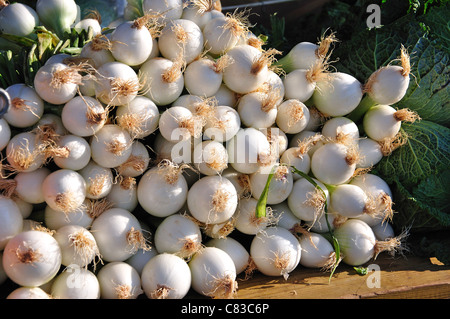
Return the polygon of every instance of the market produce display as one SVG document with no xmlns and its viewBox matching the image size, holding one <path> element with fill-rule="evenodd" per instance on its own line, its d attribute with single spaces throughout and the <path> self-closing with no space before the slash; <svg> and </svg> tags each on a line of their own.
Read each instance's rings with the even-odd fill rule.
<svg viewBox="0 0 450 319">
<path fill-rule="evenodd" d="M 403 253 L 409 227 L 395 228 L 395 194 L 381 172 L 386 171 L 386 159 L 404 147 L 409 137 L 402 128 L 423 120 L 417 111 L 396 107 L 407 94 L 412 79 L 410 50 L 398 42 L 396 56 L 386 65 L 374 67 L 363 82 L 349 72 L 335 70 L 333 56 L 338 34 L 329 30 L 320 36 L 318 43 L 300 42 L 287 53 L 266 46 L 264 37 L 254 34 L 248 20 L 249 11 L 222 12 L 220 1 L 129 1 L 123 17 L 102 28 L 99 11 L 82 18 L 74 0 L 38 0 L 35 9 L 22 3 L 2 3 L 0 14 L 0 84 L 2 88 L 0 127 L 1 174 L 0 193 L 0 286 L 7 281 L 15 283 L 7 298 L 86 299 L 185 298 L 190 291 L 211 298 L 234 298 L 239 288 L 237 278 L 250 278 L 254 272 L 289 280 L 289 273 L 304 267 L 330 272 L 330 279 L 340 263 L 359 267 L 383 254 Z"/>
</svg>

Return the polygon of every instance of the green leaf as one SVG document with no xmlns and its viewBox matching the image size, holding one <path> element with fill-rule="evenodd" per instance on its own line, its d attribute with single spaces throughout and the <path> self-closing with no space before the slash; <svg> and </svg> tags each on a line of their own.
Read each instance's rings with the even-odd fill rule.
<svg viewBox="0 0 450 319">
<path fill-rule="evenodd" d="M 356 272 L 358 274 L 362 276 L 367 275 L 368 273 L 368 268 L 366 267 L 354 267 L 354 269 Z"/>
<path fill-rule="evenodd" d="M 377 172 L 389 183 L 393 183 L 397 178 L 406 188 L 411 188 L 430 176 L 439 174 L 441 170 L 450 167 L 450 129 L 441 125 L 426 120 L 422 120 L 414 123 L 403 123 L 401 130 L 408 138 L 407 143 L 393 152 L 390 156 L 385 157 L 377 164 Z"/>
<path fill-rule="evenodd" d="M 269 191 L 270 183 L 273 177 L 275 170 L 275 166 L 273 166 L 270 173 L 269 174 L 267 179 L 266 184 L 262 192 L 260 197 L 257 202 L 255 213 L 257 218 L 265 217 L 266 213 L 267 199 Z"/>
</svg>

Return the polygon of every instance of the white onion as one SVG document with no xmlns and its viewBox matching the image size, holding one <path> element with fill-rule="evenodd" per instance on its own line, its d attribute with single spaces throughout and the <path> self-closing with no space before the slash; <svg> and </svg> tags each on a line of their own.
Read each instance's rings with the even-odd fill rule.
<svg viewBox="0 0 450 319">
<path fill-rule="evenodd" d="M 262 168 L 257 172 L 250 175 L 250 186 L 252 194 L 254 198 L 259 199 L 262 194 L 266 184 L 269 175 L 274 168 L 273 177 L 269 185 L 267 200 L 267 205 L 278 204 L 286 200 L 290 194 L 292 190 L 294 182 L 293 179 L 293 174 L 291 170 L 288 166 L 284 165 L 277 164 L 272 167 L 268 166 Z"/>
<path fill-rule="evenodd" d="M 108 195 L 111 190 L 112 186 L 114 182 L 113 179 L 114 177 L 111 169 L 101 166 L 95 162 L 91 160 L 87 165 L 77 172 L 83 177 L 85 181 L 86 189 L 86 198 L 91 199 L 99 199 L 104 197 Z"/>
<path fill-rule="evenodd" d="M 65 212 L 60 210 L 55 209 L 51 208 L 48 204 L 44 209 L 44 220 L 47 227 L 53 230 L 56 230 L 61 227 L 65 225 L 79 225 L 85 227 L 87 227 L 91 225 L 94 218 L 94 214 L 91 214 L 90 200 L 86 199 L 82 205 L 72 211 Z"/>
<path fill-rule="evenodd" d="M 227 167 L 228 159 L 228 154 L 226 149 L 224 145 L 216 141 L 204 141 L 194 146 L 193 158 L 193 162 L 195 166 L 199 172 L 205 175 L 214 175 L 219 174 Z"/>
<path fill-rule="evenodd" d="M 30 172 L 19 172 L 14 178 L 15 183 L 16 181 L 15 194 L 21 199 L 29 203 L 34 204 L 39 204 L 44 202 L 45 200 L 42 189 L 42 185 L 45 178 L 49 175 L 51 171 L 46 167 L 42 167 Z"/>
<path fill-rule="evenodd" d="M 155 299 L 181 299 L 185 297 L 191 287 L 191 272 L 189 267 L 185 261 L 182 258 L 172 254 L 165 253 L 161 253 L 150 260 L 143 269 L 141 277 L 143 290 L 148 298 Z"/>
<path fill-rule="evenodd" d="M 288 99 L 279 105 L 276 120 L 277 125 L 284 133 L 289 134 L 295 134 L 300 132 L 306 128 L 306 126 L 310 119 L 310 113 L 308 108 L 300 101 L 296 99 Z"/>
<path fill-rule="evenodd" d="M 145 14 L 159 14 L 158 19 L 160 22 L 169 21 L 173 19 L 177 19 L 181 17 L 183 10 L 183 4 L 181 0 L 166 0 L 162 1 L 156 0 L 144 0 L 142 3 L 142 7 Z"/>
<path fill-rule="evenodd" d="M 97 77 L 96 82 L 95 95 L 101 102 L 110 106 L 117 106 L 126 104 L 132 101 L 136 96 L 141 87 L 137 74 L 131 67 L 123 63 L 115 61 L 102 64 L 97 70 L 96 77 Z"/>
<path fill-rule="evenodd" d="M 97 274 L 97 278 L 100 285 L 101 299 L 136 299 L 143 292 L 141 286 L 141 280 L 137 271 L 130 265 L 124 262 L 110 262 L 101 268 Z"/>
<path fill-rule="evenodd" d="M 220 249 L 215 247 L 206 247 L 195 254 L 188 264 L 191 271 L 192 279 L 191 287 L 198 293 L 207 296 L 217 298 L 233 298 L 237 290 L 236 273 L 235 265 L 232 259 L 227 253 Z"/>
<path fill-rule="evenodd" d="M 35 133 L 29 131 L 25 131 L 12 136 L 6 147 L 6 158 L 12 169 L 21 172 L 29 172 L 35 170 L 43 165 L 45 161 L 45 156 L 43 150 L 43 146 Z"/>
<path fill-rule="evenodd" d="M 138 206 L 139 202 L 138 203 L 137 188 L 136 179 L 132 177 L 126 177 L 117 183 L 113 184 L 111 189 L 106 198 L 112 205 L 114 207 L 121 208 L 125 209 L 129 211 L 133 211 Z"/>
<path fill-rule="evenodd" d="M 250 255 L 242 243 L 235 239 L 231 237 L 226 237 L 222 238 L 212 238 L 204 244 L 208 247 L 215 247 L 220 249 L 224 251 L 229 254 L 233 261 L 235 265 L 236 269 L 236 274 L 239 274 L 244 271 L 249 267 L 250 261 Z"/>
<path fill-rule="evenodd" d="M 9 94 L 11 101 L 11 106 L 7 113 L 5 113 L 4 118 L 12 127 L 24 128 L 36 124 L 43 114 L 44 112 L 44 105 L 43 101 L 33 88 L 21 83 L 14 84 L 6 88 L 6 92 Z"/>
<path fill-rule="evenodd" d="M 94 135 L 103 127 L 106 121 L 106 111 L 102 104 L 97 100 L 91 97 L 86 97 L 76 96 L 62 107 L 61 119 L 64 126 L 71 134 L 83 137 Z"/>
<path fill-rule="evenodd" d="M 157 106 L 148 98 L 144 96 L 138 96 L 126 105 L 119 106 L 116 110 L 117 123 L 128 131 L 133 138 L 144 138 L 155 132 L 158 126 L 159 118 L 159 111 Z"/>
<path fill-rule="evenodd" d="M 55 231 L 54 237 L 57 241 L 61 249 L 62 259 L 61 263 L 65 266 L 73 265 L 77 265 L 81 267 L 87 267 L 97 257 L 101 257 L 94 237 L 85 227 L 77 225 L 67 225 L 59 228 Z"/>
<path fill-rule="evenodd" d="M 268 276 L 282 276 L 287 280 L 289 274 L 298 266 L 301 256 L 301 247 L 299 241 L 291 232 L 284 228 L 273 226 L 267 228 L 263 231 L 256 234 L 251 243 L 250 250 L 250 255 L 259 271 Z"/>
<path fill-rule="evenodd" d="M 11 131 L 10 127 L 8 123 L 5 119 L 1 118 L 0 119 L 0 151 L 2 151 L 7 145 L 11 137 Z"/>
<path fill-rule="evenodd" d="M 210 224 L 214 224 L 223 222 L 229 219 L 234 213 L 237 207 L 238 199 L 236 190 L 233 184 L 226 178 L 219 176 L 205 176 L 193 184 L 189 190 L 187 197 L 187 203 L 190 213 L 198 220 L 203 223 Z"/>
<path fill-rule="evenodd" d="M 51 287 L 51 296 L 55 299 L 100 299 L 100 286 L 96 275 L 89 270 L 75 265 L 63 269 L 65 270 L 55 278 Z"/>
<path fill-rule="evenodd" d="M 23 218 L 18 206 L 12 199 L 0 195 L 0 210 L 3 214 L 0 214 L 0 250 L 4 249 L 10 239 L 21 232 L 23 227 Z"/>
<path fill-rule="evenodd" d="M 57 143 L 57 147 L 64 151 L 61 153 L 57 153 L 53 155 L 53 161 L 59 168 L 63 168 L 75 170 L 79 170 L 85 167 L 89 163 L 91 156 L 91 151 L 90 146 L 86 139 L 80 136 L 71 134 L 68 134 L 60 137 Z"/>
<path fill-rule="evenodd" d="M 134 140 L 131 147 L 131 154 L 129 158 L 122 164 L 116 168 L 118 173 L 119 174 L 124 177 L 136 177 L 142 175 L 147 169 L 150 163 L 150 157 L 149 152 L 146 145 L 141 142 L 137 140 Z"/>
<path fill-rule="evenodd" d="M 139 248 L 147 248 L 148 246 L 143 236 L 141 226 L 137 218 L 130 212 L 124 209 L 118 208 L 110 208 L 104 212 L 93 221 L 91 231 L 97 242 L 102 259 L 109 262 L 118 261 L 124 261 L 136 253 Z"/>
<path fill-rule="evenodd" d="M 66 169 L 58 169 L 47 175 L 42 184 L 42 190 L 45 201 L 51 208 L 65 212 L 70 212 L 80 207 L 83 203 L 86 197 L 86 185 L 85 181 L 81 175 L 75 171 Z"/>
<path fill-rule="evenodd" d="M 162 56 L 170 60 L 175 60 L 181 56 L 185 63 L 189 64 L 202 54 L 203 48 L 203 34 L 199 26 L 195 22 L 185 19 L 174 19 L 167 22 L 158 38 L 158 44 L 159 50 Z"/>
<path fill-rule="evenodd" d="M 206 123 L 204 127 L 204 136 L 218 142 L 225 142 L 229 140 L 236 135 L 239 130 L 241 126 L 241 120 L 239 114 L 235 109 L 230 106 L 224 105 L 220 105 L 214 108 L 212 116 L 206 119 Z"/>
<path fill-rule="evenodd" d="M 201 248 L 202 236 L 199 225 L 188 217 L 180 214 L 174 214 L 165 218 L 157 228 L 154 235 L 154 243 L 156 248 L 159 253 L 169 253 L 174 254 L 183 258 L 189 258 Z"/>
<path fill-rule="evenodd" d="M 113 168 L 125 163 L 130 156 L 132 151 L 132 139 L 130 135 L 127 131 L 116 124 L 106 124 L 90 139 L 91 155 L 92 159 L 99 165 L 108 168 Z"/>
<path fill-rule="evenodd" d="M 3 257 L 3 266 L 6 273 L 11 280 L 22 286 L 39 286 L 51 280 L 56 275 L 60 268 L 61 264 L 61 250 L 58 243 L 48 232 L 36 231 L 31 230 L 19 233 L 9 240 L 4 250 Z"/>
<path fill-rule="evenodd" d="M 235 218 L 235 228 L 242 233 L 249 235 L 254 235 L 262 231 L 268 227 L 271 223 L 271 219 L 269 216 L 259 217 L 256 216 L 256 207 L 258 201 L 254 198 L 240 198 L 237 209 L 234 216 Z"/>
<path fill-rule="evenodd" d="M 330 242 L 322 235 L 318 233 L 313 233 L 311 232 L 301 236 L 299 240 L 302 250 L 300 261 L 300 264 L 306 267 L 311 268 L 320 268 L 327 269 L 333 266 L 336 262 L 336 257 L 334 249 Z"/>
<path fill-rule="evenodd" d="M 137 195 L 139 203 L 145 211 L 154 216 L 165 217 L 175 213 L 181 209 L 186 202 L 188 191 L 188 186 L 186 180 L 182 174 L 181 168 L 169 162 L 161 162 L 161 164 L 155 167 L 150 168 L 141 178 L 137 187 Z"/>
</svg>

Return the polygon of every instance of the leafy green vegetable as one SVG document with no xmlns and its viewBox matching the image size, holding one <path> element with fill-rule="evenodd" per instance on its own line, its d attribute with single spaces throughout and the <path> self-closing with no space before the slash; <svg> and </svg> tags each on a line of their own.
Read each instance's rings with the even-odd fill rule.
<svg viewBox="0 0 450 319">
<path fill-rule="evenodd" d="M 275 172 L 275 166 L 273 166 L 270 173 L 269 174 L 267 179 L 266 184 L 257 202 L 255 213 L 255 214 L 257 218 L 265 217 L 266 215 L 267 198 L 269 193 L 269 189 L 271 181 Z"/>
</svg>

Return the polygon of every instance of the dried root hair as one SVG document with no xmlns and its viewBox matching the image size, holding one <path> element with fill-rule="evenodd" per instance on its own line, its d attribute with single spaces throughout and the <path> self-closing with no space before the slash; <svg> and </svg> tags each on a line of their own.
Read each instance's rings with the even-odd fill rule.
<svg viewBox="0 0 450 319">
<path fill-rule="evenodd" d="M 135 230 L 133 226 L 127 233 L 126 237 L 128 243 L 131 247 L 131 252 L 135 252 L 140 249 L 145 250 L 143 251 L 148 251 L 151 249 L 151 245 L 147 242 L 147 240 L 143 234 L 142 230 L 136 229 Z"/>
<path fill-rule="evenodd" d="M 112 46 L 112 42 L 104 35 L 102 34 L 98 34 L 96 35 L 95 35 L 88 45 L 90 46 L 93 51 L 110 50 L 111 50 Z"/>
<path fill-rule="evenodd" d="M 244 271 L 244 279 L 242 280 L 248 280 L 252 278 L 254 273 L 257 269 L 257 265 L 256 264 L 251 256 L 249 256 L 248 262 L 247 266 Z"/>
<path fill-rule="evenodd" d="M 210 237 L 213 238 L 226 238 L 230 233 L 234 231 L 236 223 L 236 218 L 232 216 L 229 220 L 223 223 L 219 224 L 202 224 L 201 227 L 205 234 Z"/>
<path fill-rule="evenodd" d="M 292 127 L 293 126 L 304 117 L 304 114 L 302 106 L 303 106 L 303 103 L 296 99 L 292 99 L 288 101 L 290 109 L 288 110 L 289 116 L 288 127 Z"/>
<path fill-rule="evenodd" d="M 232 57 L 226 54 L 224 54 L 214 61 L 211 68 L 212 68 L 214 72 L 219 73 L 223 73 L 226 67 L 233 63 L 233 61 Z"/>
<path fill-rule="evenodd" d="M 356 143 L 352 143 L 350 144 L 346 144 L 347 148 L 347 150 L 345 158 L 346 163 L 350 166 L 355 165 L 361 161 L 362 157 L 362 156 Z"/>
<path fill-rule="evenodd" d="M 397 253 L 399 253 L 403 254 L 403 252 L 408 250 L 408 249 L 405 243 L 405 239 L 409 236 L 409 229 L 405 229 L 399 236 L 392 238 L 387 239 L 383 241 L 376 241 L 374 251 L 374 259 L 376 259 L 380 253 L 386 251 L 392 256 L 393 256 Z"/>
<path fill-rule="evenodd" d="M 207 12 L 209 12 L 216 9 L 216 6 L 218 1 L 214 0 L 192 0 L 191 3 L 191 5 L 197 8 L 197 13 L 201 15 L 202 15 Z"/>
<path fill-rule="evenodd" d="M 54 200 L 55 205 L 58 209 L 66 214 L 68 214 L 77 210 L 81 208 L 77 201 L 73 197 L 73 192 L 69 191 L 65 193 L 60 193 L 56 194 L 56 196 Z"/>
<path fill-rule="evenodd" d="M 192 104 L 194 116 L 198 116 L 200 119 L 203 127 L 205 125 L 207 121 L 214 118 L 214 111 L 217 106 L 218 102 L 216 98 L 214 97 L 205 98 L 207 97 L 201 97 L 201 101 L 199 102 L 195 102 Z"/>
<path fill-rule="evenodd" d="M 82 229 L 70 235 L 69 236 L 70 245 L 74 247 L 75 252 L 77 256 L 81 257 L 81 259 L 86 266 L 85 267 L 87 268 L 91 261 L 92 256 L 94 256 L 94 269 L 99 261 L 101 261 L 101 255 L 98 247 L 96 242 L 89 237 L 85 235 L 86 230 Z"/>
<path fill-rule="evenodd" d="M 41 143 L 34 150 L 30 151 L 29 145 L 29 141 L 27 139 L 26 144 L 15 147 L 13 146 L 7 156 L 14 164 L 9 164 L 3 165 L 3 168 L 12 172 L 12 174 L 27 170 L 36 160 L 39 156 L 43 156 L 43 152 L 45 148 L 45 145 Z"/>
<path fill-rule="evenodd" d="M 179 241 L 182 245 L 181 249 L 177 252 L 174 254 L 186 260 L 188 260 L 197 252 L 203 248 L 203 246 L 201 242 L 201 238 L 195 237 L 196 238 L 191 238 L 191 236 L 187 236 L 184 238 L 180 238 L 178 239 Z"/>
<path fill-rule="evenodd" d="M 0 196 L 3 196 L 7 198 L 12 198 L 12 197 L 15 193 L 17 185 L 17 181 L 13 179 L 2 179 L 4 178 L 0 179 Z"/>
<path fill-rule="evenodd" d="M 176 59 L 171 62 L 173 62 L 172 66 L 167 69 L 166 70 L 162 75 L 162 80 L 167 83 L 172 83 L 176 81 L 182 76 L 184 71 L 186 67 L 186 63 L 184 59 L 183 52 L 182 50 Z"/>
<path fill-rule="evenodd" d="M 93 196 L 98 196 L 102 193 L 103 189 L 108 182 L 109 176 L 106 174 L 98 174 L 94 177 L 89 177 L 89 181 L 87 189 L 87 193 Z"/>
<path fill-rule="evenodd" d="M 132 154 L 124 163 L 120 165 L 117 169 L 118 174 L 121 176 L 124 171 L 128 168 L 132 168 L 134 170 L 143 174 L 147 166 L 147 162 L 144 157 L 140 156 L 137 156 Z"/>
<path fill-rule="evenodd" d="M 420 116 L 417 113 L 406 108 L 402 108 L 404 109 L 397 110 L 394 114 L 394 119 L 397 121 L 414 123 L 417 120 L 421 120 Z"/>
<path fill-rule="evenodd" d="M 225 210 L 227 206 L 228 202 L 230 198 L 230 193 L 226 190 L 225 190 L 221 187 L 219 187 L 214 193 L 212 196 L 211 201 L 212 211 L 216 213 L 219 213 Z"/>
<path fill-rule="evenodd" d="M 178 180 L 184 169 L 189 168 L 191 168 L 191 166 L 187 164 L 183 164 L 179 165 L 167 159 L 163 159 L 158 163 L 157 168 L 157 173 L 163 175 L 166 182 L 167 183 L 171 185 L 175 184 Z"/>
<path fill-rule="evenodd" d="M 322 190 L 317 187 L 315 187 L 313 191 L 307 193 L 306 196 L 307 199 L 302 203 L 315 209 L 314 217 L 313 221 L 311 223 L 311 228 L 319 218 L 325 213 L 326 197 Z"/>
<path fill-rule="evenodd" d="M 331 55 L 332 51 L 332 49 L 330 52 L 331 45 L 337 42 L 338 42 L 338 40 L 336 36 L 336 32 L 333 32 L 326 36 L 327 29 L 321 37 L 318 43 L 318 47 L 316 51 L 316 56 L 321 59 L 327 60 L 330 55 Z"/>
<path fill-rule="evenodd" d="M 329 81 L 330 77 L 329 63 L 328 60 L 324 59 L 320 59 L 313 65 L 308 69 L 306 74 L 306 78 L 309 83 L 314 83 L 322 81 Z"/>
<path fill-rule="evenodd" d="M 210 292 L 205 292 L 205 295 L 209 296 L 215 299 L 231 299 L 235 298 L 237 292 L 238 284 L 236 280 L 235 280 L 231 275 L 227 274 L 222 277 L 218 278 L 213 276 L 213 288 Z"/>
<path fill-rule="evenodd" d="M 52 88 L 58 89 L 65 84 L 71 83 L 79 85 L 82 85 L 82 76 L 79 72 L 84 72 L 85 67 L 81 65 L 78 66 L 74 64 L 66 67 L 60 70 L 57 70 L 52 73 L 52 78 L 49 84 Z"/>
<path fill-rule="evenodd" d="M 33 264 L 43 259 L 44 255 L 37 250 L 36 250 L 29 246 L 27 242 L 24 242 L 18 246 L 14 251 L 15 254 L 19 263 L 26 264 Z"/>
<path fill-rule="evenodd" d="M 277 108 L 279 104 L 281 95 L 280 94 L 280 90 L 276 89 L 274 90 L 270 90 L 266 92 L 268 93 L 262 93 L 263 95 L 261 102 L 261 109 L 262 111 L 267 113 L 271 111 L 272 110 Z"/>
<path fill-rule="evenodd" d="M 86 211 L 89 216 L 93 219 L 101 215 L 101 214 L 109 209 L 114 207 L 114 204 L 107 199 L 106 198 L 102 198 L 102 199 L 95 200 L 91 199 L 87 199 L 86 204 Z"/>
<path fill-rule="evenodd" d="M 157 288 L 153 291 L 150 294 L 150 298 L 153 299 L 168 299 L 170 291 L 175 289 L 165 285 L 157 284 Z"/>
<path fill-rule="evenodd" d="M 34 110 L 33 106 L 28 105 L 31 104 L 38 104 L 35 102 L 23 99 L 19 97 L 16 97 L 11 100 L 11 107 L 15 108 L 15 109 L 23 111 L 27 111 L 34 115 L 36 118 L 40 118 L 39 115 L 34 112 Z"/>
<path fill-rule="evenodd" d="M 230 31 L 233 35 L 237 37 L 241 37 L 245 35 L 249 30 L 251 26 L 249 19 L 250 14 L 250 10 L 246 9 L 244 10 L 240 10 L 237 8 L 233 13 L 227 12 L 225 16 L 227 22 L 221 27 L 225 30 Z"/>
<path fill-rule="evenodd" d="M 280 270 L 281 274 L 285 280 L 287 280 L 289 276 L 289 274 L 287 268 L 289 265 L 290 257 L 290 253 L 288 252 L 280 253 L 278 250 L 277 252 L 273 252 L 274 256 L 272 260 L 273 265 L 279 270 Z"/>
<path fill-rule="evenodd" d="M 406 144 L 408 140 L 408 137 L 405 132 L 401 131 L 400 132 L 396 134 L 393 138 L 386 138 L 381 141 L 378 142 L 379 145 L 383 156 L 389 156 L 394 151 L 398 148 Z"/>
<path fill-rule="evenodd" d="M 319 142 L 324 140 L 324 136 L 320 133 L 316 133 L 316 134 L 298 141 L 298 144 L 296 150 L 296 156 L 300 158 L 301 158 L 307 153 L 308 153 L 311 148 L 315 146 Z"/>
<path fill-rule="evenodd" d="M 250 72 L 251 74 L 256 75 L 265 67 L 271 67 L 276 60 L 275 55 L 280 54 L 281 54 L 281 52 L 273 48 L 260 52 L 262 53 L 253 61 Z M 276 72 L 275 69 L 274 72 Z"/>
</svg>

